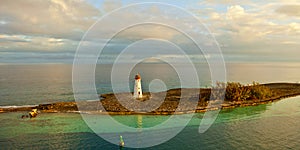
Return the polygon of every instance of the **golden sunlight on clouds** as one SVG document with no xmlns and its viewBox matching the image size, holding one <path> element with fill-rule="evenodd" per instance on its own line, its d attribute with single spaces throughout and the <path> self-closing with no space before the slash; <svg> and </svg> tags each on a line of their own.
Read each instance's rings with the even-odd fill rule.
<svg viewBox="0 0 300 150">
<path fill-rule="evenodd" d="M 286 14 L 284 15 L 292 16 L 296 16 L 300 17 L 300 6 L 299 4 L 297 5 L 284 5 L 280 6 L 277 10 L 276 8 L 276 12 Z"/>
<path fill-rule="evenodd" d="M 1 27 L 2 34 L 18 34 L 35 35 L 35 36 L 39 35 L 43 36 L 48 35 L 56 37 L 76 38 L 80 38 L 78 36 L 85 32 L 88 27 L 95 22 L 95 17 L 100 17 L 100 11 L 83 1 L 71 1 L 51 0 L 53 1 L 45 0 L 28 1 L 18 0 L 13 1 L 7 0 L 2 0 L 1 3 L 5 5 L 0 5 L 0 14 L 6 17 L 1 17 L 0 20 L 8 22 L 6 25 Z M 81 32 L 74 32 L 75 30 Z M 70 37 L 73 35 L 75 37 Z"/>
<path fill-rule="evenodd" d="M 12 45 L 8 48 L 10 48 L 14 50 L 26 51 L 27 50 L 23 48 L 30 48 L 31 51 L 55 51 L 64 50 L 61 48 L 65 48 L 64 46 L 72 43 L 70 42 L 72 41 L 65 39 L 60 39 L 44 37 L 33 37 L 21 35 L 0 35 L 0 48 L 4 48 L 5 47 L 1 45 Z"/>
<path fill-rule="evenodd" d="M 231 54 L 241 53 L 246 54 L 253 54 L 257 52 L 265 52 L 266 54 L 281 53 L 288 54 L 283 49 L 300 54 L 300 5 L 299 0 L 252 1 L 250 0 L 208 0 L 199 2 L 189 1 L 170 1 L 169 4 L 181 7 L 193 13 L 206 25 L 216 38 L 220 45 L 223 45 L 222 49 L 224 53 Z M 86 31 L 103 15 L 107 15 L 112 11 L 123 6 L 139 1 L 104 0 L 102 1 L 91 0 L 87 1 L 81 0 L 37 0 L 33 1 L 15 0 L 1 0 L 0 11 L 0 52 L 15 51 L 37 51 L 74 52 L 79 42 Z M 148 38 L 158 38 L 184 43 L 184 41 L 177 31 L 160 26 L 138 26 L 128 29 L 118 36 L 127 42 L 133 38 L 137 39 Z M 144 16 L 143 7 L 139 10 L 133 10 L 121 15 L 110 23 L 105 23 L 108 28 L 95 30 L 96 36 L 100 33 L 104 35 L 111 32 L 112 28 L 122 24 L 121 20 L 134 20 L 137 15 Z M 179 25 L 183 22 L 192 28 L 196 25 L 191 22 L 184 22 L 186 19 L 179 14 L 174 14 L 174 23 Z M 163 14 L 165 10 L 161 10 L 160 7 L 153 7 L 151 13 L 148 12 L 146 16 L 150 18 L 154 16 Z M 92 39 L 89 44 L 94 44 Z M 116 43 L 119 44 L 127 44 L 125 43 Z"/>
<path fill-rule="evenodd" d="M 243 5 L 228 5 L 226 12 L 219 12 L 215 9 L 209 13 L 210 18 L 204 20 L 205 24 L 206 23 L 212 24 L 208 27 L 210 27 L 217 37 L 216 37 L 219 42 L 224 43 L 230 46 L 239 45 L 237 48 L 241 48 L 245 43 L 244 47 L 250 46 L 246 43 L 253 43 L 249 49 L 253 49 L 255 47 L 259 49 L 273 49 L 273 45 L 274 46 L 283 48 L 284 45 L 294 43 L 294 47 L 291 47 L 291 49 L 295 49 L 300 48 L 299 42 L 300 40 L 300 27 L 298 22 L 300 22 L 299 18 L 297 18 L 298 11 L 299 9 L 294 9 L 300 5 L 282 5 L 282 3 L 267 3 L 262 5 L 256 4 L 252 4 L 256 7 L 246 9 Z M 291 10 L 287 11 L 288 8 L 291 8 Z M 280 46 L 280 43 L 285 44 Z M 288 14 L 290 17 L 285 16 Z M 283 15 L 283 9 L 285 13 Z M 268 45 L 271 47 L 266 47 Z"/>
<path fill-rule="evenodd" d="M 121 32 L 120 37 L 124 38 L 128 38 L 130 39 L 135 38 L 133 39 L 140 38 L 154 38 L 170 40 L 174 38 L 176 35 L 180 34 L 179 32 L 173 29 L 163 26 L 154 25 L 148 24 L 144 24 L 146 25 L 140 25 L 129 28 L 128 29 Z"/>
<path fill-rule="evenodd" d="M 122 3 L 121 0 L 104 0 L 103 4 L 103 8 L 105 12 L 111 12 L 111 11 L 116 9 L 122 7 Z"/>
</svg>

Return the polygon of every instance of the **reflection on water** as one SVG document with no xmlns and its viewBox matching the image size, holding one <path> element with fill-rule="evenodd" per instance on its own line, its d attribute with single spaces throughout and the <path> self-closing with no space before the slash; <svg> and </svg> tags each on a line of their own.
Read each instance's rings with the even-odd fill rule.
<svg viewBox="0 0 300 150">
<path fill-rule="evenodd" d="M 137 115 L 137 128 L 142 129 L 143 127 L 143 116 L 141 115 Z"/>
<path fill-rule="evenodd" d="M 295 97 L 264 105 L 222 110 L 216 121 L 208 131 L 202 134 L 198 134 L 198 127 L 203 116 L 201 113 L 196 114 L 185 129 L 178 135 L 166 143 L 150 148 L 151 149 L 241 149 L 296 149 L 300 147 L 300 135 L 299 131 L 300 127 L 300 97 Z M 31 119 L 21 119 L 20 116 L 25 112 L 14 112 L 10 113 L 0 113 L 0 145 L 1 149 L 112 149 L 118 149 L 118 145 L 113 145 L 98 137 L 85 123 L 79 114 L 72 114 L 58 113 L 52 114 L 42 113 L 37 118 Z M 71 65 L 53 65 L 0 65 L 0 105 L 17 105 L 34 104 L 59 101 L 73 101 L 71 75 Z M 250 83 L 254 80 L 262 83 L 283 81 L 294 82 L 299 81 L 300 72 L 299 68 L 299 64 L 290 65 L 284 64 L 227 64 L 228 79 L 231 81 L 239 81 L 243 83 Z M 143 81 L 146 86 L 153 78 L 160 77 L 164 81 L 168 88 L 176 87 L 179 83 L 173 69 L 167 65 L 157 64 L 137 65 L 133 74 L 137 71 L 144 74 Z M 169 116 L 136 115 L 124 116 L 117 115 L 112 117 L 120 123 L 134 128 L 143 129 L 155 126 L 162 123 L 171 117 Z M 96 72 L 96 84 L 98 93 L 104 93 L 111 92 L 110 73 L 110 65 L 102 65 L 97 67 Z M 113 124 L 111 128 L 103 129 L 101 131 L 112 136 L 117 135 L 126 135 L 122 129 L 115 129 Z M 199 74 L 199 78 L 207 82 L 207 68 L 204 67 Z M 96 119 L 100 118 L 102 122 L 108 121 L 107 116 L 93 115 L 85 114 Z M 177 128 L 176 124 L 166 128 Z M 124 139 L 126 143 L 126 137 Z"/>
<path fill-rule="evenodd" d="M 169 141 L 157 146 L 148 149 L 296 149 L 300 147 L 300 136 L 299 132 L 300 124 L 300 96 L 294 98 L 290 98 L 269 104 L 250 107 L 245 107 L 222 111 L 219 115 L 215 123 L 203 134 L 198 134 L 198 127 L 202 117 L 203 113 L 196 114 L 187 127 L 179 134 Z M 24 120 L 19 118 L 22 112 L 16 112 L 12 113 L 0 113 L 0 142 L 1 148 L 8 149 L 21 149 L 19 148 L 30 149 L 34 148 L 41 149 L 79 149 L 83 148 L 112 149 L 118 149 L 118 141 L 117 139 L 115 145 L 111 144 L 95 135 L 86 125 L 79 114 L 55 113 L 57 114 L 40 114 L 38 118 Z M 113 116 L 123 123 L 126 122 L 130 126 L 141 129 L 154 125 L 168 117 L 166 116 L 134 115 L 128 116 Z M 105 129 L 105 134 L 116 136 L 122 135 L 126 143 L 126 132 L 113 128 L 113 124 L 111 129 Z M 101 121 L 105 122 L 108 116 L 90 115 L 88 116 L 97 118 L 102 117 Z M 172 126 L 167 128 L 176 128 L 176 123 Z"/>
<path fill-rule="evenodd" d="M 162 115 L 164 116 L 156 115 L 127 115 L 125 119 L 123 115 L 112 115 L 113 119 L 117 121 L 117 122 L 122 124 L 128 126 L 135 128 L 141 129 L 144 128 L 150 128 L 155 126 L 161 124 L 169 119 L 171 117 L 168 115 Z"/>
</svg>

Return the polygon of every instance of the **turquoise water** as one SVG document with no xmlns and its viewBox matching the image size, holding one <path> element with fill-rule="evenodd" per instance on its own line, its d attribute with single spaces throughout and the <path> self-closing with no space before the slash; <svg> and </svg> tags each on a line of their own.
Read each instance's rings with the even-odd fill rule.
<svg viewBox="0 0 300 150">
<path fill-rule="evenodd" d="M 300 146 L 300 97 L 294 97 L 269 104 L 250 107 L 246 107 L 233 109 L 228 109 L 221 112 L 212 126 L 203 134 L 198 134 L 198 129 L 203 113 L 196 114 L 185 129 L 175 137 L 164 143 L 147 149 L 298 149 Z M 15 112 L 11 113 L 0 113 L 0 141 L 1 149 L 88 149 L 118 149 L 118 146 L 108 142 L 97 136 L 85 123 L 82 119 L 80 114 L 66 113 L 42 113 L 37 118 L 31 119 L 19 119 L 23 112 Z M 120 123 L 136 128 L 147 128 L 158 124 L 170 116 L 158 116 L 146 115 L 142 116 L 142 123 L 138 123 L 138 115 L 122 116 L 113 116 Z M 123 133 L 115 129 L 107 129 L 104 133 L 117 136 Z M 104 115 L 91 114 L 87 117 L 100 117 L 104 122 L 108 116 Z M 123 136 L 126 144 L 126 136 Z M 176 128 L 176 124 L 172 127 Z M 115 144 L 119 144 L 117 140 Z"/>
<path fill-rule="evenodd" d="M 300 97 L 295 97 L 282 100 L 271 104 L 225 110 L 220 113 L 217 119 L 211 127 L 203 134 L 198 133 L 199 125 L 203 116 L 203 113 L 196 114 L 186 127 L 177 135 L 173 138 L 162 144 L 147 148 L 155 150 L 158 149 L 299 149 L 300 145 Z M 112 143 L 108 142 L 94 133 L 84 121 L 80 114 L 72 113 L 41 113 L 37 118 L 29 119 L 21 119 L 20 116 L 28 112 L 12 112 L 10 113 L 0 113 L 0 149 L 119 149 L 117 140 Z M 27 105 L 63 101 L 74 101 L 72 89 L 72 66 L 67 64 L 19 65 L 15 65 L 1 64 L 0 69 L 0 106 L 23 105 Z M 299 64 L 227 64 L 227 76 L 229 81 L 238 81 L 242 83 L 250 83 L 253 81 L 257 81 L 261 83 L 276 82 L 298 82 L 300 77 Z M 141 72 L 143 79 L 143 90 L 148 91 L 148 85 L 153 79 L 158 78 L 163 81 L 168 89 L 179 87 L 178 77 L 170 66 L 163 64 L 143 64 L 135 67 L 131 74 L 132 78 L 136 72 Z M 126 116 L 117 115 L 113 116 L 114 120 L 127 126 L 139 129 L 147 129 L 158 125 L 166 121 L 171 116 L 134 115 Z M 98 94 L 112 92 L 110 77 L 110 65 L 98 65 L 95 72 L 96 84 Z M 128 142 L 127 132 L 122 129 L 118 129 L 111 127 L 100 130 L 97 134 L 104 134 L 108 136 L 118 138 L 119 135 L 123 135 L 124 140 Z M 205 64 L 199 64 L 200 69 L 198 73 L 202 88 L 210 85 L 209 71 Z M 109 116 L 96 114 L 85 114 L 84 116 L 91 119 L 96 118 L 104 123 L 109 120 Z M 181 126 L 177 124 L 165 127 L 165 129 L 176 129 Z M 164 127 L 156 132 L 164 134 Z M 121 82 L 119 88 L 124 88 Z M 130 78 L 130 84 L 134 83 Z M 137 144 L 142 142 L 137 140 Z M 180 116 L 184 118 L 185 114 Z"/>
</svg>

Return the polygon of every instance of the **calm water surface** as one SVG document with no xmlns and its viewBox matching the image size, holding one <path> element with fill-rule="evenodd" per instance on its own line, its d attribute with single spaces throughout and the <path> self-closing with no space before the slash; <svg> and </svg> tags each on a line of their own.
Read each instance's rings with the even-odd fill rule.
<svg viewBox="0 0 300 150">
<path fill-rule="evenodd" d="M 212 127 L 203 134 L 198 133 L 199 124 L 203 116 L 201 113 L 195 115 L 188 125 L 182 132 L 172 139 L 165 143 L 147 149 L 299 149 L 300 145 L 300 97 L 295 97 L 264 105 L 232 109 L 228 109 L 221 112 Z M 118 146 L 112 144 L 97 136 L 84 122 L 80 114 L 66 113 L 42 113 L 37 118 L 31 119 L 20 119 L 20 116 L 27 112 L 14 112 L 10 113 L 0 113 L 0 149 L 118 149 Z M 71 65 L 54 64 L 40 65 L 5 65 L 0 65 L 0 106 L 21 105 L 35 104 L 62 101 L 73 101 L 72 84 L 72 69 Z M 238 81 L 244 83 L 250 83 L 253 81 L 257 81 L 261 83 L 276 82 L 298 82 L 300 75 L 299 64 L 227 64 L 227 75 L 229 81 Z M 135 72 L 141 72 L 143 79 L 143 87 L 146 91 L 151 80 L 158 78 L 165 82 L 168 89 L 179 87 L 178 77 L 173 69 L 169 66 L 165 64 L 144 64 L 136 67 L 130 76 L 134 76 Z M 113 116 L 114 119 L 125 125 L 137 128 L 146 128 L 159 124 L 165 120 L 170 116 L 140 116 L 133 115 L 129 116 Z M 110 80 L 110 65 L 98 65 L 96 69 L 96 85 L 98 93 L 105 93 L 112 92 Z M 198 72 L 200 81 L 202 87 L 209 86 L 210 82 L 208 66 L 201 64 Z M 117 136 L 123 132 L 120 130 L 111 128 L 102 131 L 112 136 Z M 105 121 L 108 116 L 102 115 L 90 114 L 86 117 L 99 117 Z M 142 117 L 142 126 L 137 120 Z M 131 86 L 133 81 L 129 79 Z M 169 128 L 177 128 L 175 125 Z M 123 88 L 121 83 L 119 88 Z M 119 142 L 115 140 L 115 144 Z M 124 139 L 126 143 L 126 137 Z"/>
<path fill-rule="evenodd" d="M 232 109 L 225 110 L 220 113 L 216 121 L 208 131 L 202 134 L 198 134 L 198 126 L 203 114 L 196 114 L 185 129 L 175 137 L 167 142 L 148 149 L 298 149 L 300 145 L 300 97 L 294 97 L 270 104 Z M 31 119 L 20 119 L 21 112 L 13 113 L 0 113 L 0 141 L 1 149 L 30 149 L 34 148 L 39 149 L 84 149 L 88 148 L 107 149 L 118 149 L 118 147 L 104 140 L 91 131 L 81 118 L 80 114 L 63 113 L 41 114 L 37 118 Z M 138 124 L 137 115 L 129 116 L 114 116 L 120 123 L 137 128 L 141 128 Z M 148 116 L 143 116 L 142 128 L 158 123 L 162 120 L 169 116 Z M 122 133 L 115 129 L 108 129 L 104 132 L 113 136 L 117 136 Z M 97 117 L 102 117 L 105 122 L 106 115 L 98 115 Z M 115 145 L 119 142 L 115 140 Z M 96 116 L 91 114 L 90 117 Z M 124 139 L 126 143 L 126 137 Z"/>
<path fill-rule="evenodd" d="M 64 101 L 72 101 L 74 100 L 72 88 L 72 65 L 66 64 L 45 64 L 41 65 L 37 64 L 31 65 L 8 65 L 4 64 L 0 66 L 0 106 L 21 105 L 28 105 Z M 300 64 L 290 63 L 282 64 L 277 63 L 273 64 L 227 64 L 227 80 L 240 82 L 246 84 L 256 81 L 261 83 L 276 82 L 300 82 Z M 166 85 L 167 89 L 176 88 L 180 87 L 180 81 L 174 69 L 170 66 L 166 64 L 140 64 L 134 68 L 128 80 L 131 88 L 132 88 L 134 75 L 139 72 L 142 76 L 143 88 L 144 91 L 148 91 L 149 83 L 154 79 L 161 79 Z M 99 94 L 112 92 L 111 81 L 111 65 L 98 65 L 95 71 L 96 87 Z M 200 87 L 206 87 L 211 85 L 210 74 L 207 64 L 197 64 Z M 120 89 L 125 89 L 124 84 L 121 82 L 116 86 Z M 188 67 L 185 65 L 180 66 L 183 68 Z"/>
</svg>

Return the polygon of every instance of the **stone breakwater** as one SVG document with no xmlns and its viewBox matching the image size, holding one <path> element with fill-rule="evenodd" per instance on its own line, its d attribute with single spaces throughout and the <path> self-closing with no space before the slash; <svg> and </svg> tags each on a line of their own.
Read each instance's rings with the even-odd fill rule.
<svg viewBox="0 0 300 150">
<path fill-rule="evenodd" d="M 112 114 L 128 115 L 131 114 L 167 115 L 172 114 L 180 114 L 196 112 L 202 112 L 214 110 L 248 106 L 253 106 L 261 104 L 264 104 L 286 98 L 300 95 L 300 84 L 292 83 L 272 83 L 268 84 L 264 84 L 264 86 L 268 87 L 277 94 L 267 99 L 258 99 L 242 101 L 235 101 L 233 100 L 229 101 L 213 100 L 209 102 L 200 102 L 201 97 L 206 94 L 210 94 L 211 90 L 207 88 L 197 89 L 172 89 L 165 92 L 151 93 L 144 93 L 144 97 L 139 100 L 132 98 L 132 93 L 104 94 L 100 95 L 101 100 L 74 102 L 62 102 L 47 104 L 42 104 L 33 106 L 15 107 L 4 107 L 0 108 L 0 112 L 26 111 L 30 111 L 33 109 L 38 109 L 38 111 L 43 113 L 65 112 L 82 112 L 89 113 Z"/>
</svg>

